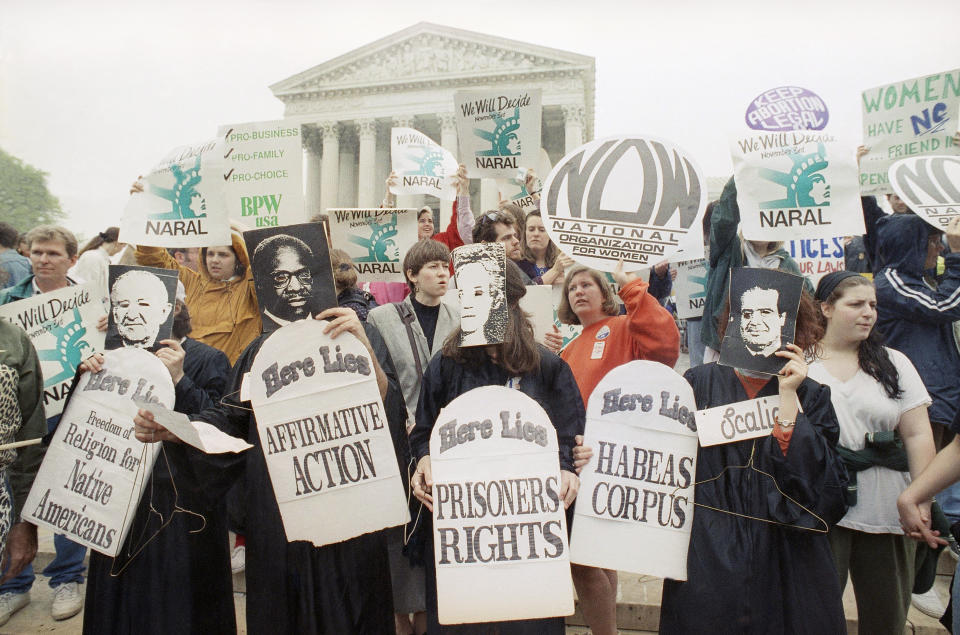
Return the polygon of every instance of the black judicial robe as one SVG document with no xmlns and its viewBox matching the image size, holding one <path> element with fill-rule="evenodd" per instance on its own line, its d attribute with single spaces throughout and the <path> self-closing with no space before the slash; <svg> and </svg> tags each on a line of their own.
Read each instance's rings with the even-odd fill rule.
<svg viewBox="0 0 960 635">
<path fill-rule="evenodd" d="M 92 550 L 86 591 L 83 630 L 89 634 L 118 633 L 194 633 L 212 634 L 236 632 L 229 545 L 223 497 L 211 496 L 188 463 L 185 445 L 164 442 L 164 449 L 158 457 L 124 547 L 116 561 Z M 184 376 L 176 386 L 175 411 L 192 414 L 215 404 L 223 395 L 230 370 L 229 360 L 221 351 L 188 338 L 182 345 L 185 351 Z M 173 514 L 175 505 L 202 515 L 203 519 L 181 512 Z M 171 523 L 154 535 L 168 519 Z M 150 511 L 150 503 L 162 516 Z M 121 575 L 110 576 L 111 569 Z"/>
<path fill-rule="evenodd" d="M 572 456 L 575 435 L 584 433 L 585 411 L 580 392 L 570 368 L 561 358 L 538 344 L 541 355 L 540 372 L 521 375 L 518 389 L 536 401 L 544 408 L 557 432 L 560 468 L 574 472 Z M 416 416 L 416 425 L 410 436 L 410 445 L 416 459 L 428 454 L 430 434 L 441 409 L 462 394 L 481 386 L 504 386 L 512 376 L 487 358 L 480 366 L 460 364 L 438 353 L 431 361 L 425 371 Z M 562 635 L 565 631 L 564 617 L 444 626 L 440 625 L 437 618 L 436 572 L 434 558 L 432 516 L 424 507 L 421 524 L 418 528 L 419 538 L 425 541 L 426 596 L 429 634 L 488 635 Z M 567 513 L 568 524 L 572 518 L 572 506 Z"/>
<path fill-rule="evenodd" d="M 246 626 L 250 634 L 269 633 L 378 634 L 394 632 L 389 566 L 384 532 L 369 533 L 347 541 L 317 548 L 307 541 L 287 541 L 249 402 L 240 403 L 239 392 L 244 373 L 248 372 L 257 353 L 269 334 L 265 334 L 252 341 L 236 362 L 222 403 L 199 414 L 195 419 L 208 422 L 229 434 L 245 439 L 255 447 L 241 454 L 208 455 L 188 447 L 190 462 L 200 480 L 211 494 L 223 497 L 242 472 L 246 475 Z M 405 439 L 406 410 L 387 348 L 375 327 L 364 324 L 366 334 L 388 379 L 389 387 L 384 403 L 395 446 Z"/>
<path fill-rule="evenodd" d="M 695 510 L 687 564 L 688 581 L 665 580 L 661 608 L 660 633 L 846 633 L 839 581 L 826 535 L 740 517 L 698 506 Z M 823 526 L 810 514 L 786 499 L 787 494 L 833 527 L 846 511 L 843 495 L 848 475 L 835 451 L 839 436 L 838 423 L 831 403 L 829 388 L 806 378 L 797 391 L 802 407 L 785 457 L 773 436 L 702 448 L 698 450 L 696 503 L 807 528 Z M 694 388 L 698 410 L 749 399 L 733 369 L 711 363 L 690 369 L 684 376 Z M 778 395 L 778 381 L 773 377 L 756 397 Z M 751 469 L 723 469 L 747 464 L 753 450 L 755 467 L 773 476 L 777 482 Z M 716 481 L 702 482 L 720 476 Z"/>
</svg>

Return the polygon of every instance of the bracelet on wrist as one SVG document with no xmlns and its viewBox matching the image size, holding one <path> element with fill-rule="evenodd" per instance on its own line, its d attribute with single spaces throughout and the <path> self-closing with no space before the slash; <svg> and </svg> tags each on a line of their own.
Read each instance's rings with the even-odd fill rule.
<svg viewBox="0 0 960 635">
<path fill-rule="evenodd" d="M 793 428 L 796 424 L 796 419 L 792 420 L 781 420 L 778 416 L 774 416 L 775 424 L 783 428 Z"/>
</svg>

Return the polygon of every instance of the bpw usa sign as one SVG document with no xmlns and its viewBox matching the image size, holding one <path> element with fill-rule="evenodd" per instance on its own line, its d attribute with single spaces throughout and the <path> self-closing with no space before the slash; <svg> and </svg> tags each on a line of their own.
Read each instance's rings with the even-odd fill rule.
<svg viewBox="0 0 960 635">
<path fill-rule="evenodd" d="M 548 234 L 562 251 L 580 263 L 599 270 L 613 271 L 622 257 L 628 271 L 650 266 L 668 259 L 688 243 L 692 246 L 702 240 L 700 225 L 707 201 L 706 181 L 689 154 L 668 141 L 644 136 L 617 136 L 592 141 L 569 153 L 553 168 L 542 189 L 541 198 Z"/>
</svg>

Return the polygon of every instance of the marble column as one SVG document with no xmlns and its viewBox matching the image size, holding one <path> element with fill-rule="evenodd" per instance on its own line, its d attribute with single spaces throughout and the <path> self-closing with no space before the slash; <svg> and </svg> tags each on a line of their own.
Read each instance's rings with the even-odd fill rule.
<svg viewBox="0 0 960 635">
<path fill-rule="evenodd" d="M 583 136 L 585 124 L 585 108 L 580 105 L 563 105 L 562 109 L 564 120 L 565 144 L 565 153 L 569 153 L 584 143 Z"/>
<path fill-rule="evenodd" d="M 338 206 L 344 208 L 353 208 L 357 206 L 357 159 L 358 141 L 356 136 L 348 127 L 341 136 L 339 160 L 339 187 Z"/>
<path fill-rule="evenodd" d="M 385 183 L 391 171 L 390 123 L 386 121 L 379 121 L 376 143 L 375 160 L 375 204 L 379 206 L 381 202 L 386 196 L 386 187 Z"/>
<path fill-rule="evenodd" d="M 340 161 L 339 156 L 340 152 L 339 147 L 340 124 L 335 121 L 327 121 L 317 124 L 322 136 L 323 158 L 321 164 L 320 210 L 323 214 L 329 208 L 338 206 L 339 166 Z"/>
<path fill-rule="evenodd" d="M 451 152 L 460 161 L 459 157 L 458 140 L 455 113 L 441 113 L 437 115 L 441 129 L 441 146 Z M 442 231 L 448 226 L 452 212 L 453 202 L 440 200 L 439 217 L 440 226 L 435 229 Z"/>
<path fill-rule="evenodd" d="M 316 126 L 307 124 L 302 127 L 302 138 L 305 155 L 304 168 L 305 193 L 304 206 L 305 217 L 308 220 L 322 211 L 321 195 L 322 135 Z"/>
<path fill-rule="evenodd" d="M 377 124 L 376 119 L 362 119 L 355 124 L 359 141 L 358 168 L 358 183 L 357 206 L 362 208 L 377 207 L 376 195 L 379 189 L 376 183 L 376 146 Z"/>
</svg>

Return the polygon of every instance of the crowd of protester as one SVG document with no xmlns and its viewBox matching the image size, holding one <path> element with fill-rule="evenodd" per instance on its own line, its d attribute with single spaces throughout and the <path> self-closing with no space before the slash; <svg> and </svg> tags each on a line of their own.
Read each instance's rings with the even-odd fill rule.
<svg viewBox="0 0 960 635">
<path fill-rule="evenodd" d="M 660 632 L 846 632 L 841 596 L 849 577 L 853 585 L 861 633 L 902 633 L 911 601 L 960 633 L 960 612 L 946 608 L 932 590 L 931 564 L 945 547 L 956 555 L 960 520 L 960 406 L 960 346 L 960 218 L 938 231 L 891 194 L 888 215 L 873 196 L 861 200 L 866 234 L 846 238 L 847 270 L 804 282 L 794 343 L 777 351 L 783 369 L 772 377 L 716 363 L 728 320 L 730 272 L 742 266 L 801 273 L 780 242 L 750 241 L 742 237 L 735 181 L 731 178 L 704 216 L 703 233 L 708 273 L 703 317 L 679 322 L 668 309 L 675 269 L 660 262 L 643 278 L 619 265 L 612 276 L 575 263 L 551 242 L 538 209 L 527 213 L 511 202 L 474 214 L 464 166 L 456 175 L 457 196 L 447 228 L 437 234 L 432 207 L 418 210 L 418 242 L 400 247 L 405 284 L 361 286 L 348 253 L 331 244 L 332 271 L 339 305 L 314 316 L 331 337 L 350 332 L 368 348 L 413 503 L 411 524 L 321 547 L 286 540 L 252 413 L 239 396 L 242 379 L 265 340 L 251 267 L 239 226 L 234 226 L 230 245 L 169 249 L 121 244 L 116 226 L 99 231 L 81 250 L 73 233 L 60 226 L 37 226 L 24 234 L 0 221 L 0 306 L 84 282 L 106 289 L 109 263 L 123 261 L 175 270 L 180 280 L 172 337 L 155 353 L 169 371 L 176 390 L 175 409 L 246 440 L 255 447 L 242 455 L 206 455 L 180 443 L 144 410 L 135 419 L 138 440 L 163 443 L 165 453 L 150 475 L 152 487 L 135 512 L 133 534 L 160 536 L 127 562 L 91 554 L 84 602 L 85 548 L 57 535 L 56 556 L 43 572 L 54 588 L 53 618 L 66 620 L 84 609 L 84 632 L 235 632 L 231 573 L 246 570 L 248 631 L 399 634 L 447 632 L 438 622 L 431 514 L 433 500 L 429 439 L 439 411 L 458 396 L 477 386 L 514 386 L 544 407 L 557 431 L 563 498 L 571 522 L 581 472 L 594 460 L 582 441 L 587 400 L 607 371 L 633 360 L 652 360 L 674 367 L 684 346 L 691 356 L 686 374 L 700 410 L 761 397 L 780 397 L 780 411 L 769 437 L 699 448 L 687 581 L 664 581 Z M 461 306 L 447 292 L 456 283 L 450 252 L 470 243 L 501 243 L 506 254 L 505 299 L 509 317 L 503 344 L 459 347 Z M 36 445 L 0 455 L 6 477 L 0 511 L 11 514 L 5 574 L 0 582 L 0 626 L 30 602 L 37 528 L 20 518 L 20 509 L 44 450 Z M 14 399 L 22 413 L 0 442 L 54 432 L 59 417 L 43 418 L 37 357 L 22 331 L 0 320 L 0 370 L 12 367 L 19 384 L 1 383 L 0 405 Z M 595 635 L 617 633 L 617 571 L 574 565 L 571 572 L 584 617 Z M 558 319 L 583 330 L 564 346 L 558 330 L 537 334 L 519 303 L 529 285 L 554 285 L 559 291 Z M 499 633 L 563 633 L 563 618 L 496 624 Z M 772 479 L 741 471 L 717 485 L 714 478 L 749 463 Z M 105 359 L 95 354 L 77 372 L 98 372 Z M 490 624 L 458 627 L 449 632 L 489 632 Z M 396 207 L 390 175 L 383 207 Z M 960 585 L 953 586 L 953 607 L 960 601 Z"/>
</svg>

